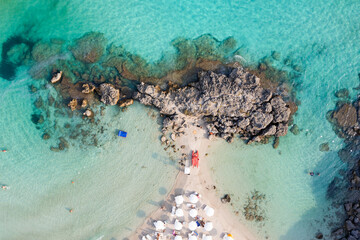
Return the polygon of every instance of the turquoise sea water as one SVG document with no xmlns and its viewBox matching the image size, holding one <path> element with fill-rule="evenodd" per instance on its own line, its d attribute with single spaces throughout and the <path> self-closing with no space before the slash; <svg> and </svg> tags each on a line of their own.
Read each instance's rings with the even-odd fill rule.
<svg viewBox="0 0 360 240">
<path fill-rule="evenodd" d="M 209 163 L 213 169 L 218 188 L 221 193 L 231 192 L 234 200 L 234 209 L 240 211 L 251 191 L 255 189 L 267 195 L 264 205 L 266 220 L 262 223 L 244 222 L 262 238 L 277 239 L 311 239 L 318 230 L 328 234 L 333 213 L 328 210 L 331 203 L 326 197 L 326 189 L 333 178 L 344 165 L 336 155 L 343 142 L 335 136 L 325 117 L 327 111 L 334 108 L 335 102 L 334 91 L 348 87 L 353 98 L 357 93 L 353 88 L 359 85 L 360 56 L 360 5 L 358 1 L 335 0 L 331 1 L 270 1 L 260 0 L 224 1 L 118 1 L 48 1 L 11 1 L 1 0 L 0 5 L 0 43 L 15 34 L 24 35 L 34 40 L 59 38 L 70 41 L 90 31 L 98 31 L 104 33 L 109 43 L 121 44 L 130 52 L 139 54 L 150 61 L 156 61 L 165 54 L 173 52 L 170 42 L 177 37 L 195 38 L 208 32 L 220 40 L 233 35 L 241 49 L 241 55 L 249 62 L 255 62 L 277 50 L 281 55 L 281 61 L 273 61 L 276 67 L 294 71 L 282 62 L 287 58 L 303 68 L 297 82 L 297 96 L 302 101 L 294 120 L 302 131 L 297 137 L 290 133 L 281 139 L 279 148 L 275 150 L 269 145 L 245 145 L 238 141 L 230 145 L 218 140 L 210 149 Z M 10 185 L 9 191 L 0 191 L 0 239 L 96 239 L 101 237 L 121 239 L 131 232 L 164 197 L 174 179 L 176 168 L 168 153 L 163 150 L 158 140 L 160 133 L 158 124 L 145 107 L 135 104 L 126 112 L 120 112 L 115 108 L 108 106 L 100 122 L 83 127 L 98 138 L 98 147 L 77 141 L 70 141 L 70 148 L 56 154 L 48 148 L 56 145 L 60 136 L 66 137 L 79 124 L 84 123 L 80 119 L 50 114 L 47 129 L 69 122 L 71 129 L 60 128 L 52 130 L 52 138 L 47 141 L 41 140 L 42 130 L 36 129 L 30 118 L 34 108 L 32 104 L 39 95 L 46 97 L 53 90 L 49 85 L 33 95 L 29 90 L 29 84 L 39 85 L 37 81 L 30 79 L 26 67 L 17 69 L 17 75 L 13 81 L 0 80 L 1 103 L 0 108 L 0 148 L 8 148 L 8 152 L 0 155 L 0 184 Z M 115 129 L 127 129 L 130 136 L 126 139 L 119 139 L 114 136 Z M 319 144 L 329 142 L 331 152 L 319 152 Z M 319 171 L 322 175 L 310 177 L 307 171 Z M 100 132 L 98 124 L 104 126 L 104 130 Z M 75 211 L 71 215 L 67 210 L 71 208 Z"/>
</svg>

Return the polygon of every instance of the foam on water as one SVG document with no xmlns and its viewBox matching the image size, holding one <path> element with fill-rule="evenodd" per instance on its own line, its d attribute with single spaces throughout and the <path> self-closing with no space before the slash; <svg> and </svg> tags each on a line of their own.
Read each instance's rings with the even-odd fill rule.
<svg viewBox="0 0 360 240">
<path fill-rule="evenodd" d="M 240 56 L 250 62 L 254 62 L 275 50 L 281 54 L 281 59 L 274 65 L 284 69 L 291 69 L 291 65 L 302 66 L 301 76 L 296 81 L 298 96 L 302 103 L 294 120 L 302 131 L 297 137 L 290 133 L 281 139 L 280 147 L 275 150 L 269 145 L 246 146 L 240 142 L 229 145 L 218 140 L 210 150 L 209 162 L 213 168 L 219 191 L 223 193 L 231 192 L 235 210 L 240 210 L 240 214 L 250 192 L 255 189 L 267 195 L 264 207 L 266 219 L 261 223 L 246 223 L 262 236 L 272 239 L 309 239 L 319 230 L 327 234 L 330 229 L 327 225 L 330 221 L 322 221 L 333 216 L 328 210 L 330 202 L 325 196 L 327 187 L 340 168 L 346 167 L 338 159 L 336 151 L 341 148 L 341 142 L 335 135 L 326 119 L 327 110 L 333 109 L 335 101 L 334 92 L 341 88 L 348 88 L 354 97 L 357 92 L 351 89 L 359 84 L 358 73 L 360 69 L 360 3 L 356 1 L 315 1 L 307 0 L 292 2 L 282 0 L 270 2 L 265 0 L 208 1 L 121 1 L 117 0 L 97 1 L 23 1 L 1 1 L 0 42 L 4 41 L 13 34 L 20 34 L 35 39 L 61 38 L 67 40 L 72 40 L 90 31 L 104 32 L 109 41 L 124 45 L 128 51 L 140 54 L 150 61 L 158 60 L 165 52 L 174 51 L 169 42 L 178 37 L 194 38 L 208 32 L 220 40 L 233 35 L 240 46 Z M 108 124 L 108 129 L 122 128 L 132 130 L 125 141 L 111 137 L 115 134 L 110 130 L 102 141 L 103 147 L 70 147 L 66 152 L 54 153 L 48 150 L 53 142 L 43 141 L 39 132 L 31 121 L 33 100 L 27 86 L 33 82 L 26 74 L 19 72 L 15 81 L 0 80 L 1 146 L 9 148 L 9 152 L 0 156 L 0 183 L 11 185 L 10 191 L 1 191 L 2 199 L 0 206 L 4 213 L 0 217 L 0 237 L 7 239 L 20 239 L 27 238 L 46 239 L 50 235 L 54 239 L 83 239 L 118 236 L 124 236 L 140 221 L 142 216 L 154 208 L 153 204 L 161 199 L 173 180 L 174 167 L 158 142 L 159 132 L 157 122 L 146 114 L 147 109 L 136 104 L 123 114 L 114 108 L 108 108 L 102 124 Z M 319 152 L 319 144 L 329 141 L 331 152 Z M 322 175 L 310 177 L 307 171 L 319 171 Z M 290 66 L 284 66 L 284 59 L 290 59 Z M 65 208 L 74 208 L 74 212 L 70 215 Z"/>
</svg>

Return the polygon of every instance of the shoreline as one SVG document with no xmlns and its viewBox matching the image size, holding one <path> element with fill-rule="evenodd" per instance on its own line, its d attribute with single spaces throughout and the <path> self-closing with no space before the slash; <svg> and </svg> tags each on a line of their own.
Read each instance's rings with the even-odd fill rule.
<svg viewBox="0 0 360 240">
<path fill-rule="evenodd" d="M 213 187 L 215 182 L 211 177 L 211 171 L 206 162 L 206 154 L 208 146 L 211 144 L 211 140 L 207 139 L 207 135 L 205 126 L 197 127 L 192 121 L 185 130 L 185 134 L 179 137 L 175 141 L 175 145 L 179 147 L 185 145 L 179 153 L 187 155 L 186 166 L 189 166 L 191 157 L 191 150 L 199 150 L 200 163 L 198 169 L 191 167 L 191 171 L 190 175 L 185 175 L 182 167 L 178 172 L 171 190 L 164 200 L 165 210 L 161 209 L 160 207 L 148 215 L 141 225 L 127 238 L 130 240 L 137 240 L 148 234 L 154 239 L 155 228 L 153 222 L 159 220 L 168 222 L 163 240 L 164 239 L 173 239 L 172 232 L 174 228 L 174 222 L 176 217 L 171 215 L 172 206 L 175 204 L 174 197 L 181 194 L 186 196 L 183 205 L 186 205 L 188 196 L 195 191 L 201 195 L 200 203 L 199 215 L 205 204 L 215 209 L 215 215 L 211 217 L 203 217 L 208 221 L 213 222 L 214 228 L 210 233 L 213 239 L 222 239 L 225 233 L 232 234 L 233 238 L 237 240 L 254 240 L 258 238 L 251 232 L 238 220 L 228 204 L 221 202 L 221 197 Z M 187 233 L 191 232 L 185 224 L 181 236 L 187 240 Z M 188 213 L 185 206 L 184 214 L 184 218 L 188 220 Z M 202 238 L 200 233 L 199 238 Z"/>
</svg>

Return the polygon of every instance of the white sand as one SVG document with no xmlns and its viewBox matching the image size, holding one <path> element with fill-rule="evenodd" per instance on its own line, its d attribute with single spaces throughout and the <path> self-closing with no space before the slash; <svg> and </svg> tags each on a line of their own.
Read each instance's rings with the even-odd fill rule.
<svg viewBox="0 0 360 240">
<path fill-rule="evenodd" d="M 153 222 L 157 220 L 167 221 L 167 228 L 164 234 L 164 239 L 174 239 L 172 233 L 174 224 L 176 217 L 171 215 L 171 211 L 172 207 L 175 203 L 174 197 L 180 194 L 184 194 L 184 203 L 180 206 L 184 211 L 184 217 L 176 218 L 181 221 L 185 220 L 188 224 L 192 219 L 189 215 L 188 196 L 195 191 L 201 194 L 200 201 L 197 203 L 198 215 L 203 217 L 205 222 L 209 221 L 213 222 L 214 228 L 211 232 L 207 232 L 201 227 L 196 229 L 196 232 L 199 233 L 198 239 L 202 238 L 203 233 L 212 236 L 214 240 L 223 238 L 224 234 L 230 233 L 235 240 L 248 240 L 257 239 L 254 234 L 249 231 L 246 227 L 239 222 L 234 213 L 232 213 L 229 204 L 222 203 L 220 199 L 222 196 L 217 195 L 216 190 L 213 189 L 214 184 L 211 178 L 211 172 L 206 163 L 206 158 L 205 154 L 210 143 L 207 137 L 206 131 L 200 128 L 191 125 L 186 130 L 184 135 L 176 139 L 176 145 L 180 148 L 181 145 L 185 145 L 185 148 L 181 149 L 181 153 L 187 154 L 188 164 L 191 164 L 191 150 L 199 150 L 199 169 L 191 167 L 191 171 L 190 175 L 185 175 L 182 170 L 178 175 L 173 187 L 165 201 L 166 210 L 159 209 L 153 212 L 145 221 L 129 238 L 130 240 L 141 239 L 142 236 L 148 234 L 155 240 L 155 229 Z M 215 214 L 211 217 L 207 217 L 203 210 L 204 204 L 214 208 Z M 183 239 L 187 239 L 188 235 L 191 231 L 188 228 L 186 223 L 180 232 Z"/>
</svg>

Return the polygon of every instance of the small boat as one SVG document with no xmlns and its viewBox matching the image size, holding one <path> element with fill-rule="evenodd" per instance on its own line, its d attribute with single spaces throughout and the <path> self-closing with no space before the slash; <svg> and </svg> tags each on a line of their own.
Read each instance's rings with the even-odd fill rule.
<svg viewBox="0 0 360 240">
<path fill-rule="evenodd" d="M 118 132 L 118 136 L 126 138 L 127 136 L 127 132 L 119 130 L 121 131 Z"/>
<path fill-rule="evenodd" d="M 199 163 L 199 155 L 198 151 L 196 151 L 194 152 L 193 150 L 192 155 L 192 166 L 197 167 L 198 167 Z"/>
</svg>

